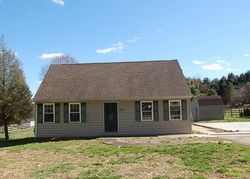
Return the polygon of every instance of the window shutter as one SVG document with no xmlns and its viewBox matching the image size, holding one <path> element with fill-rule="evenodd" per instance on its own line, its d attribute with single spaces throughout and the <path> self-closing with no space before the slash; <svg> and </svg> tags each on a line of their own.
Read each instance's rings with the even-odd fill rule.
<svg viewBox="0 0 250 179">
<path fill-rule="evenodd" d="M 43 104 L 37 104 L 37 122 L 39 123 L 43 123 Z"/>
<path fill-rule="evenodd" d="M 137 121 L 141 121 L 141 116 L 140 105 L 140 101 L 135 101 L 135 120 Z"/>
<path fill-rule="evenodd" d="M 169 120 L 169 101 L 168 100 L 164 100 L 163 103 L 163 108 L 164 116 L 164 120 L 167 121 Z"/>
<path fill-rule="evenodd" d="M 153 111 L 154 121 L 159 121 L 159 112 L 158 101 L 153 101 Z"/>
<path fill-rule="evenodd" d="M 183 100 L 181 101 L 182 111 L 182 120 L 187 120 L 187 100 Z"/>
<path fill-rule="evenodd" d="M 69 123 L 69 104 L 68 103 L 64 103 L 64 123 Z"/>
<path fill-rule="evenodd" d="M 84 123 L 86 122 L 86 103 L 81 103 L 81 122 Z"/>
<path fill-rule="evenodd" d="M 55 123 L 60 123 L 60 105 L 61 104 L 57 103 L 55 105 Z"/>
</svg>

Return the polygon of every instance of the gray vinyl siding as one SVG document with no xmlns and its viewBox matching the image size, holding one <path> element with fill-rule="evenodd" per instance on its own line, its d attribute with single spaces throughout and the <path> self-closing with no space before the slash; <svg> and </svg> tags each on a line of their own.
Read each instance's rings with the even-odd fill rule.
<svg viewBox="0 0 250 179">
<path fill-rule="evenodd" d="M 103 105 L 105 101 L 86 101 L 86 123 L 64 123 L 63 120 L 64 116 L 63 107 L 63 103 L 60 103 L 60 123 L 37 123 L 37 137 L 75 137 L 94 136 L 117 135 L 143 135 L 172 134 L 191 133 L 191 102 L 189 98 L 187 101 L 187 114 L 188 112 L 187 120 L 177 121 L 163 121 L 163 101 L 158 99 L 159 105 L 159 121 L 141 121 L 139 122 L 135 120 L 135 101 L 109 101 L 118 103 L 118 133 L 105 133 L 104 128 L 104 116 L 103 118 L 104 110 Z"/>
<path fill-rule="evenodd" d="M 75 137 L 90 136 L 94 136 L 102 134 L 104 130 L 103 115 L 103 108 L 102 103 L 92 102 L 88 102 L 86 108 L 87 114 L 86 112 L 87 122 L 85 123 L 64 123 L 63 118 L 64 120 L 63 103 L 60 103 L 60 123 L 37 123 L 38 127 L 38 137 Z"/>
<path fill-rule="evenodd" d="M 220 105 L 215 105 L 217 106 L 200 106 L 199 109 L 199 120 L 223 120 L 224 118 L 224 106 Z"/>
<path fill-rule="evenodd" d="M 203 106 L 199 106 L 198 100 L 196 99 L 195 98 L 192 102 L 192 114 L 194 121 L 209 120 L 223 120 L 224 118 L 224 105 L 213 105 Z"/>
<path fill-rule="evenodd" d="M 133 101 L 126 101 L 118 103 L 125 109 L 120 111 L 119 131 L 120 133 L 131 134 L 171 134 L 190 133 L 191 131 L 190 112 L 188 112 L 188 120 L 168 121 L 164 121 L 163 118 L 163 101 L 159 101 L 159 121 L 146 121 L 136 122 L 134 118 L 135 114 L 134 103 Z M 188 111 L 190 111 L 190 102 L 188 102 Z"/>
</svg>

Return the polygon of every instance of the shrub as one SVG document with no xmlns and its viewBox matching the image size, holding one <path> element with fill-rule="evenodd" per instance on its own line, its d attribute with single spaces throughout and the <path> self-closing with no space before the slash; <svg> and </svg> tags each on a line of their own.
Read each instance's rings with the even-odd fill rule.
<svg viewBox="0 0 250 179">
<path fill-rule="evenodd" d="M 240 117 L 244 117 L 244 114 L 242 110 L 240 112 Z"/>
</svg>

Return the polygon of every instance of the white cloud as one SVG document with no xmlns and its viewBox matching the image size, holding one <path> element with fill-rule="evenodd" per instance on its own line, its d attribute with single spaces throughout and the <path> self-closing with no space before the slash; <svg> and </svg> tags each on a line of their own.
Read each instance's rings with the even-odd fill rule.
<svg viewBox="0 0 250 179">
<path fill-rule="evenodd" d="M 192 61 L 193 64 L 198 65 L 206 64 L 208 62 L 204 61 L 201 61 L 196 60 Z"/>
<path fill-rule="evenodd" d="M 163 30 L 160 28 L 158 28 L 154 31 L 158 32 L 162 32 Z"/>
<path fill-rule="evenodd" d="M 112 45 L 112 47 L 101 49 L 97 49 L 96 52 L 97 53 L 103 54 L 110 53 L 123 50 L 124 46 L 122 42 L 118 42 L 118 43 Z"/>
<path fill-rule="evenodd" d="M 225 71 L 230 72 L 235 71 L 239 71 L 239 69 L 233 68 L 231 63 L 225 60 L 223 59 L 225 58 L 219 57 L 213 57 L 211 60 L 207 61 L 202 61 L 196 60 L 192 61 L 193 64 L 198 65 L 202 68 L 201 69 L 209 71 Z"/>
<path fill-rule="evenodd" d="M 227 68 L 226 71 L 231 72 L 234 70 L 231 68 Z"/>
<path fill-rule="evenodd" d="M 223 60 L 216 60 L 216 62 L 220 64 L 224 64 L 228 66 L 231 66 L 231 63 L 228 62 Z"/>
<path fill-rule="evenodd" d="M 250 54 L 244 54 L 244 57 L 247 57 L 245 58 L 250 57 Z"/>
<path fill-rule="evenodd" d="M 36 82 L 38 83 L 36 84 L 41 84 L 42 82 L 42 80 L 40 80 Z"/>
<path fill-rule="evenodd" d="M 57 5 L 64 6 L 64 0 L 52 0 L 53 3 Z"/>
<path fill-rule="evenodd" d="M 44 53 L 39 56 L 41 59 L 50 59 L 62 57 L 65 55 L 62 53 Z"/>
<path fill-rule="evenodd" d="M 214 63 L 210 64 L 203 65 L 200 67 L 204 70 L 215 71 L 219 71 L 224 70 L 224 67 L 219 63 Z"/>
<path fill-rule="evenodd" d="M 128 40 L 128 43 L 133 43 L 137 42 L 137 41 L 139 38 L 135 36 L 135 37 L 132 38 Z"/>
</svg>

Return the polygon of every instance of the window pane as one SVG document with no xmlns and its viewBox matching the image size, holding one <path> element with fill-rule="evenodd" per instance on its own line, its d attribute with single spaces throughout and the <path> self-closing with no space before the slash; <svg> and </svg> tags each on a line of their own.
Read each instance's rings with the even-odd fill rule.
<svg viewBox="0 0 250 179">
<path fill-rule="evenodd" d="M 70 112 L 79 112 L 79 104 L 70 104 Z"/>
<path fill-rule="evenodd" d="M 170 104 L 170 116 L 172 120 L 176 119 L 178 119 L 176 120 L 181 119 L 181 111 L 180 102 L 178 101 L 171 101 Z"/>
<path fill-rule="evenodd" d="M 145 121 L 152 121 L 152 102 L 142 102 L 141 106 L 142 110 L 141 108 L 142 112 L 142 120 Z"/>
<path fill-rule="evenodd" d="M 142 111 L 151 111 L 152 109 L 152 103 L 150 102 L 143 102 L 142 105 Z"/>
<path fill-rule="evenodd" d="M 143 117 L 143 120 L 147 121 L 151 121 L 152 119 L 152 112 L 144 112 L 142 113 Z"/>
<path fill-rule="evenodd" d="M 54 119 L 53 114 L 44 114 L 44 122 L 54 122 Z"/>
<path fill-rule="evenodd" d="M 80 122 L 80 114 L 78 113 L 71 113 L 70 116 L 70 121 L 73 122 Z"/>
<path fill-rule="evenodd" d="M 53 113 L 53 105 L 44 105 L 44 107 L 45 109 L 44 108 L 45 113 Z"/>
<path fill-rule="evenodd" d="M 180 106 L 180 102 L 176 101 L 177 102 L 170 102 L 170 105 L 173 106 Z"/>
</svg>

